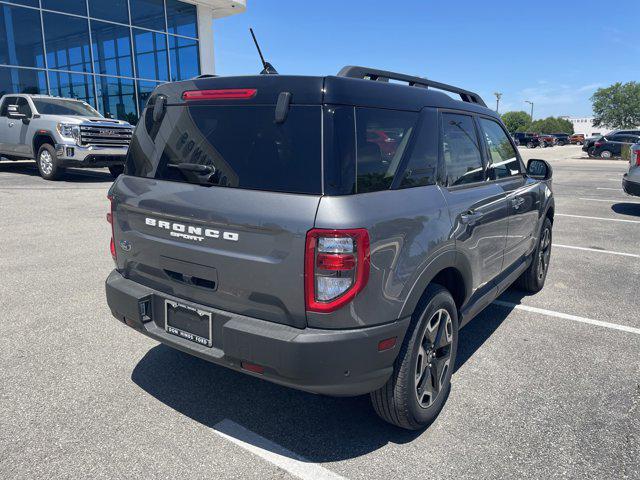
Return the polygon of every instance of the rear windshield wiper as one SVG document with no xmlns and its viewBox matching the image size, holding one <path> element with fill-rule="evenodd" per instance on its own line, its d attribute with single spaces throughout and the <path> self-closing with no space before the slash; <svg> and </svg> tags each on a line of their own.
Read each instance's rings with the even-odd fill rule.
<svg viewBox="0 0 640 480">
<path fill-rule="evenodd" d="M 185 162 L 186 163 L 172 164 L 168 164 L 167 166 L 172 168 L 176 168 L 180 170 L 188 171 L 193 172 L 200 174 L 210 174 L 215 172 L 215 167 L 212 166 Z"/>
</svg>

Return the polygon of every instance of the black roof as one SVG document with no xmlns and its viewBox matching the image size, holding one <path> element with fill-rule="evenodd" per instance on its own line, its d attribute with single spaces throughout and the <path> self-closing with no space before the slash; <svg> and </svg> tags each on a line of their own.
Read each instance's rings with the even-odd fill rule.
<svg viewBox="0 0 640 480">
<path fill-rule="evenodd" d="M 498 117 L 494 111 L 485 107 L 480 96 L 472 92 L 418 77 L 404 76 L 415 81 L 424 82 L 425 85 L 410 84 L 405 78 L 406 84 L 391 82 L 384 79 L 358 78 L 343 75 L 329 76 L 260 75 L 246 76 L 216 77 L 202 77 L 184 81 L 164 84 L 158 87 L 155 93 L 161 93 L 167 96 L 168 104 L 183 104 L 182 92 L 190 90 L 225 89 L 257 89 L 255 96 L 248 100 L 230 100 L 235 103 L 272 105 L 276 103 L 279 95 L 283 91 L 291 93 L 291 103 L 302 105 L 325 104 L 348 105 L 414 111 L 418 111 L 425 107 L 432 107 L 468 111 Z M 449 92 L 461 95 L 461 100 L 454 99 L 433 85 L 448 87 Z M 219 104 L 229 102 L 224 100 L 207 100 L 200 103 Z M 367 71 L 384 72 L 379 70 L 367 69 Z M 364 67 L 345 67 L 362 69 Z"/>
</svg>

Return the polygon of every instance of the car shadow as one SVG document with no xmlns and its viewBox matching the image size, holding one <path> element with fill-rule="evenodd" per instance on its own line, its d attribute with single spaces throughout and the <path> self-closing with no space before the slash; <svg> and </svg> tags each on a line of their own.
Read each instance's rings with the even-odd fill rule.
<svg viewBox="0 0 640 480">
<path fill-rule="evenodd" d="M 640 217 L 640 204 L 638 203 L 621 202 L 612 205 L 612 210 L 616 213 L 624 215 Z"/>
<path fill-rule="evenodd" d="M 73 183 L 98 183 L 113 182 L 114 180 L 108 170 L 104 169 L 104 171 L 67 168 L 64 174 L 59 181 Z M 13 173 L 35 177 L 39 177 L 39 173 L 35 163 L 31 161 L 3 161 L 0 162 L 0 172 Z"/>
<path fill-rule="evenodd" d="M 422 435 L 430 436 L 429 429 L 421 431 L 406 431 L 387 424 L 378 418 L 370 405 L 368 396 L 349 398 L 337 398 L 311 394 L 284 387 L 222 367 L 160 344 L 148 351 L 135 367 L 131 376 L 132 381 L 146 392 L 164 404 L 205 426 L 212 428 L 224 420 L 230 420 L 287 449 L 313 462 L 328 462 L 356 458 L 381 448 L 390 443 L 405 444 Z M 512 307 L 490 306 L 461 330 L 455 372 L 468 361 L 510 314 Z M 519 292 L 510 290 L 500 298 L 517 304 L 524 295 Z"/>
</svg>

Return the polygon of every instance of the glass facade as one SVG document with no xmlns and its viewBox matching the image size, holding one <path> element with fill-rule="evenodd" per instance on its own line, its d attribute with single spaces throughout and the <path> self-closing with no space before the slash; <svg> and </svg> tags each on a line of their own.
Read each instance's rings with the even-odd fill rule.
<svg viewBox="0 0 640 480">
<path fill-rule="evenodd" d="M 150 93 L 159 83 L 192 78 L 200 73 L 199 47 L 196 6 L 178 0 L 0 0 L 0 95 L 11 93 L 38 93 L 77 98 L 86 101 L 102 113 L 135 123 Z"/>
</svg>

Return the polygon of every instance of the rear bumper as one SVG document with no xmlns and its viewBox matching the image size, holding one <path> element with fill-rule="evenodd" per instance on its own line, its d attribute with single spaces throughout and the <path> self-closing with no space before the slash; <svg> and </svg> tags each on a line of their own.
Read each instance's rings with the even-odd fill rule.
<svg viewBox="0 0 640 480">
<path fill-rule="evenodd" d="M 623 189 L 627 194 L 635 196 L 640 196 L 640 182 L 631 181 L 626 173 L 622 180 L 622 185 Z"/>
<path fill-rule="evenodd" d="M 92 168 L 95 167 L 105 167 L 115 165 L 123 165 L 128 151 L 128 147 L 111 147 L 85 146 L 58 144 L 55 148 L 59 160 L 63 166 Z"/>
<path fill-rule="evenodd" d="M 183 300 L 154 290 L 125 278 L 118 271 L 113 271 L 106 280 L 107 302 L 114 316 L 136 330 L 164 344 L 220 365 L 290 387 L 310 392 L 338 396 L 354 396 L 368 393 L 382 387 L 392 374 L 394 362 L 409 324 L 409 317 L 389 324 L 359 329 L 339 330 L 301 329 L 215 309 Z M 213 313 L 213 347 L 206 347 L 167 333 L 164 329 L 164 299 L 175 300 Z M 398 338 L 395 348 L 379 353 L 377 347 L 380 341 L 394 336 Z M 265 368 L 264 374 L 257 374 L 241 369 L 241 361 L 259 365 Z M 152 309 L 150 317 L 142 321 L 139 304 L 145 300 L 150 302 Z"/>
</svg>

